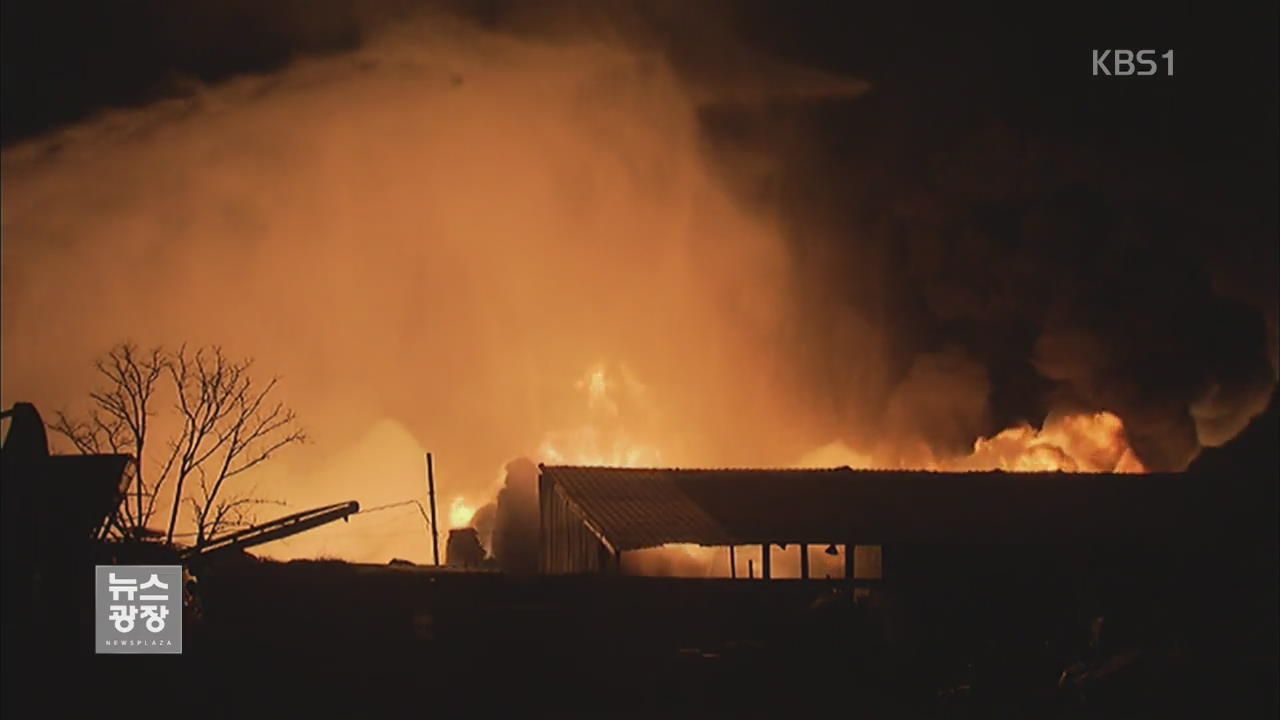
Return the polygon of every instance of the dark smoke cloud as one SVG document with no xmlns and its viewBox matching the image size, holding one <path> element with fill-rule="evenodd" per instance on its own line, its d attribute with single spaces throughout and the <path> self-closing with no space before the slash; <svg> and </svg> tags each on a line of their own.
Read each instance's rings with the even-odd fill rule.
<svg viewBox="0 0 1280 720">
<path fill-rule="evenodd" d="M 826 407 L 829 428 L 857 446 L 911 444 L 911 434 L 939 453 L 963 451 L 966 440 L 1026 420 L 1038 425 L 1048 413 L 1108 410 L 1123 416 L 1137 454 L 1152 469 L 1181 469 L 1205 446 L 1220 445 L 1245 427 L 1270 398 L 1280 360 L 1277 327 L 1275 36 L 1256 29 L 1235 37 L 1233 17 L 1194 18 L 1176 11 L 1095 14 L 1083 6 L 1047 22 L 1006 12 L 971 23 L 944 10 L 875 14 L 841 59 L 856 65 L 874 89 L 854 103 L 831 103 L 752 114 L 709 113 L 726 164 L 752 165 L 740 150 L 743 140 L 784 149 L 783 161 L 744 185 L 742 193 L 778 199 L 788 216 L 787 235 L 796 266 L 792 284 L 805 309 L 792 337 L 811 407 Z M 1146 83 L 1100 83 L 1077 63 L 1090 47 L 1130 34 L 1199 59 L 1174 77 Z M 1274 24 L 1274 9 L 1257 21 Z"/>
<path fill-rule="evenodd" d="M 988 434 L 1018 419 L 1040 420 L 1048 410 L 1109 410 L 1123 417 L 1137 454 L 1153 469 L 1182 469 L 1203 446 L 1221 445 L 1264 408 L 1276 380 L 1275 286 L 1250 303 L 1217 291 L 1214 279 L 1231 260 L 1217 251 L 1223 228 L 1202 216 L 1218 178 L 1196 178 L 1174 158 L 1106 154 L 1066 141 L 1047 143 L 1007 129 L 988 126 L 927 157 L 929 171 L 896 179 L 891 201 L 862 203 L 852 227 L 858 238 L 808 268 L 817 283 L 873 284 L 841 293 L 848 315 L 865 315 L 867 307 L 877 308 L 886 334 L 867 354 L 857 339 L 842 349 L 853 365 L 887 364 L 852 374 L 887 376 L 886 393 L 864 392 L 863 404 L 845 409 L 853 426 L 868 424 L 882 409 L 920 430 L 933 448 L 953 448 L 968 433 Z M 978 367 L 950 369 L 920 396 L 926 402 L 903 405 L 903 395 L 921 383 L 921 365 L 941 352 L 965 355 Z M 1254 278 L 1274 268 L 1274 250 L 1262 251 Z M 1256 248 L 1267 248 L 1263 229 L 1239 229 Z M 851 185 L 883 183 L 886 179 L 853 170 Z M 1147 192 L 1180 184 L 1187 188 L 1163 198 Z M 1268 213 L 1265 207 L 1238 206 L 1222 212 Z M 839 352 L 829 345 L 817 353 L 823 359 Z M 832 277 L 833 264 L 845 277 Z"/>
</svg>

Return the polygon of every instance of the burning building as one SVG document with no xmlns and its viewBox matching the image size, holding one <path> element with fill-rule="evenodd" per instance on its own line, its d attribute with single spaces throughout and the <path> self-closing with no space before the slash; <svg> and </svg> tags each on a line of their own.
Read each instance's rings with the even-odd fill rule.
<svg viewBox="0 0 1280 720">
<path fill-rule="evenodd" d="M 1271 412 L 1239 440 L 1245 451 L 1208 456 L 1186 473 L 942 472 L 837 468 L 800 470 L 702 470 L 540 466 L 540 568 L 547 574 L 636 574 L 627 557 L 690 543 L 727 561 L 728 577 L 770 579 L 781 558 L 798 547 L 798 583 L 821 577 L 874 612 L 898 658 L 940 657 L 955 648 L 1014 647 L 1026 658 L 1071 645 L 1082 627 L 1107 627 L 1105 648 L 1112 658 L 1173 658 L 1187 646 L 1206 657 L 1268 652 L 1259 643 L 1274 626 L 1276 591 L 1275 523 L 1276 485 L 1264 462 L 1229 462 L 1257 451 L 1259 458 L 1274 457 L 1275 415 Z M 767 596 L 797 586 L 797 581 L 742 583 Z M 761 571 L 742 571 L 741 555 L 752 552 Z"/>
<path fill-rule="evenodd" d="M 540 475 L 541 569 L 549 573 L 617 571 L 625 553 L 674 544 L 722 547 L 729 553 L 740 547 L 798 546 L 802 579 L 810 577 L 810 548 L 844 546 L 844 577 L 854 577 L 852 546 L 882 546 L 886 576 L 893 577 L 897 552 L 911 547 L 950 546 L 1077 548 L 1145 546 L 1174 547 L 1220 537 L 1247 523 L 1249 512 L 1272 507 L 1260 496 L 1275 489 L 1248 476 L 1210 477 L 1200 474 L 1022 473 L 988 472 L 963 473 L 854 470 L 846 467 L 821 470 L 687 470 L 542 466 Z M 772 552 L 761 552 L 761 577 L 770 578 Z"/>
</svg>

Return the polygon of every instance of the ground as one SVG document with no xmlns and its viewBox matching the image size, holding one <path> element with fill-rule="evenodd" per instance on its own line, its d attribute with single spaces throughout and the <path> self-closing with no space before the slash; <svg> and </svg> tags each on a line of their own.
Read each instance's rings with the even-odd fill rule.
<svg viewBox="0 0 1280 720">
<path fill-rule="evenodd" d="M 182 715 L 324 717 L 425 716 L 786 717 L 810 711 L 869 717 L 1139 717 L 1200 716 L 1209 707 L 1220 717 L 1271 717 L 1275 708 L 1274 658 L 1249 664 L 1247 659 L 1223 658 L 1217 674 L 1206 674 L 1206 663 L 1179 663 L 1176 655 L 1148 651 L 1143 661 L 1093 665 L 1095 676 L 1112 670 L 1118 681 L 1093 683 L 1087 697 L 1057 689 L 1063 659 L 1079 649 L 1002 641 L 981 652 L 950 653 L 940 634 L 918 646 L 933 649 L 911 657 L 901 652 L 892 614 L 825 582 L 701 581 L 620 577 L 514 578 L 494 573 L 439 572 L 428 568 L 319 562 L 272 563 L 246 560 L 207 568 L 201 576 L 202 618 L 189 618 L 183 656 L 63 656 L 48 667 L 33 663 L 31 685 L 46 709 L 66 702 L 100 716 Z"/>
</svg>

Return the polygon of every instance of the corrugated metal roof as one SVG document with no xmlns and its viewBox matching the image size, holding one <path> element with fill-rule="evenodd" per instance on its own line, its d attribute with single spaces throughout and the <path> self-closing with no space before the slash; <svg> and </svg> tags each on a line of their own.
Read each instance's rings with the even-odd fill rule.
<svg viewBox="0 0 1280 720">
<path fill-rule="evenodd" d="M 626 550 L 658 546 L 671 543 L 729 544 L 735 540 L 702 508 L 672 482 L 672 470 L 622 470 L 617 468 L 569 467 L 543 467 L 543 473 L 554 481 L 554 486 L 594 531 L 605 536 L 608 543 L 616 549 Z"/>
<path fill-rule="evenodd" d="M 822 542 L 846 536 L 843 507 L 849 504 L 839 494 L 847 492 L 854 473 L 847 468 L 808 470 L 734 469 L 645 469 L 598 467 L 543 466 L 542 473 L 596 533 L 601 534 L 614 549 L 629 550 L 675 543 L 711 545 L 743 544 L 773 540 L 792 542 Z"/>
<path fill-rule="evenodd" d="M 1079 542 L 1164 537 L 1221 526 L 1242 509 L 1274 497 L 1274 482 L 1263 485 L 1250 478 L 1209 478 L 1185 474 L 1120 475 L 1065 473 L 960 473 L 854 470 L 843 468 L 817 470 L 649 469 L 543 466 L 543 476 L 614 549 L 629 550 L 677 542 L 708 545 L 777 543 L 1014 542 Z"/>
</svg>

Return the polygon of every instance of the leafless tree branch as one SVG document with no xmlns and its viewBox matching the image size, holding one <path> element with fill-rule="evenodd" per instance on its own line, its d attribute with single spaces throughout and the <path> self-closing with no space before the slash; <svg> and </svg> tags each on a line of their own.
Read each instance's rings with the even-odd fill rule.
<svg viewBox="0 0 1280 720">
<path fill-rule="evenodd" d="M 102 530 L 141 538 L 156 510 L 164 487 L 173 484 L 164 541 L 172 544 L 182 507 L 190 509 L 199 543 L 221 530 L 245 522 L 254 506 L 266 502 L 248 495 L 225 496 L 227 481 L 265 462 L 285 447 L 308 440 L 293 410 L 269 398 L 280 382 L 276 377 L 257 385 L 251 377 L 252 359 L 232 360 L 217 346 L 189 349 L 185 344 L 170 353 L 160 348 L 141 353 L 134 344 L 123 343 L 113 348 L 93 365 L 104 385 L 90 393 L 91 409 L 82 421 L 60 412 L 49 430 L 67 439 L 81 453 L 129 453 L 138 460 L 127 503 L 123 503 L 116 519 Z M 171 395 L 178 429 L 155 458 L 148 457 L 146 444 L 157 389 L 163 385 Z"/>
</svg>

